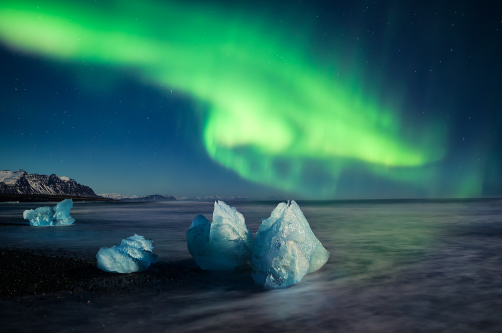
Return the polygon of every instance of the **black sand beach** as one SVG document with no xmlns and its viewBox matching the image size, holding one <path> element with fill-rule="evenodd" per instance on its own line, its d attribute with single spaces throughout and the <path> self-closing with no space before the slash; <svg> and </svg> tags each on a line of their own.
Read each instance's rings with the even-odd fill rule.
<svg viewBox="0 0 502 333">
<path fill-rule="evenodd" d="M 145 287 L 157 287 L 161 288 L 178 286 L 203 272 L 193 262 L 159 263 L 154 264 L 146 271 L 127 274 L 108 273 L 97 268 L 95 255 L 88 253 L 69 251 L 63 249 L 46 251 L 16 247 L 0 247 L 0 298 L 7 299 L 13 299 L 24 296 L 43 295 L 48 297 L 62 293 L 67 293 L 77 295 L 84 292 L 103 293 L 113 293 L 128 292 Z"/>
</svg>

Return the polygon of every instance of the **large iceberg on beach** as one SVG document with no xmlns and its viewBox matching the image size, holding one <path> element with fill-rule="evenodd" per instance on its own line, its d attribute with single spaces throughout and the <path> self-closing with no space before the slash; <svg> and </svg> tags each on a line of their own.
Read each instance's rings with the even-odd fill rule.
<svg viewBox="0 0 502 333">
<path fill-rule="evenodd" d="M 200 268 L 204 270 L 232 271 L 238 266 L 242 265 L 250 260 L 254 245 L 253 235 L 247 227 L 243 216 L 237 211 L 235 207 L 230 207 L 222 201 L 217 201 L 214 205 L 213 220 L 211 222 L 202 215 L 197 214 L 186 234 L 187 238 L 187 246 L 190 253 Z"/>
<path fill-rule="evenodd" d="M 157 260 L 157 255 L 153 254 L 153 241 L 145 238 L 142 236 L 136 234 L 134 235 L 122 240 L 121 243 L 110 248 L 102 247 L 97 254 L 97 267 L 106 272 L 121 273 L 129 273 L 143 271 L 147 269 L 151 263 L 155 263 Z"/>
<path fill-rule="evenodd" d="M 23 218 L 30 221 L 30 225 L 35 226 L 54 226 L 67 225 L 72 224 L 75 220 L 70 216 L 69 212 L 73 205 L 72 199 L 65 199 L 52 208 L 48 207 L 40 207 L 34 210 L 25 210 L 23 213 Z"/>
<path fill-rule="evenodd" d="M 49 207 L 40 207 L 33 210 L 25 210 L 23 213 L 23 218 L 30 221 L 30 225 L 35 226 L 53 226 L 54 214 L 53 210 Z"/>
<path fill-rule="evenodd" d="M 54 211 L 54 219 L 57 221 L 53 224 L 56 225 L 67 225 L 72 224 L 75 220 L 70 216 L 69 212 L 73 205 L 73 203 L 72 199 L 65 199 L 57 204 L 53 209 Z"/>
<path fill-rule="evenodd" d="M 280 203 L 273 211 L 269 219 L 263 219 L 256 236 L 256 241 L 251 261 L 252 271 L 252 276 L 255 282 L 267 289 L 286 288 L 298 282 L 308 273 L 316 271 L 326 263 L 330 254 L 315 236 L 301 210 L 295 201 L 288 201 L 288 203 Z"/>
</svg>

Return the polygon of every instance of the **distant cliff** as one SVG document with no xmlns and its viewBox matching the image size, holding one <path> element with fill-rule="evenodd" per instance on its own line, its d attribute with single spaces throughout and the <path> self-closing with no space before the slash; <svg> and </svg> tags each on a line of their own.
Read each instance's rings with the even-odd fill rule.
<svg viewBox="0 0 502 333">
<path fill-rule="evenodd" d="M 177 196 L 176 199 L 182 201 L 213 201 L 217 200 L 234 201 L 246 201 L 251 200 L 250 197 L 244 196 L 228 196 L 210 195 L 212 196 L 198 197 L 193 197 Z"/>
<path fill-rule="evenodd" d="M 178 200 L 174 197 L 170 195 L 161 195 L 155 194 L 157 195 L 150 195 L 142 197 L 126 198 L 121 198 L 120 201 L 126 201 L 130 202 L 135 201 L 133 202 L 144 201 L 158 201 L 156 202 L 163 201 L 174 201 Z"/>
<path fill-rule="evenodd" d="M 54 174 L 48 175 L 30 174 L 23 170 L 19 170 L 14 172 L 7 170 L 2 170 L 0 173 L 0 194 L 33 194 L 56 195 L 68 196 L 89 197 L 98 197 L 90 187 L 78 184 L 76 181 L 67 177 L 59 177 Z"/>
</svg>

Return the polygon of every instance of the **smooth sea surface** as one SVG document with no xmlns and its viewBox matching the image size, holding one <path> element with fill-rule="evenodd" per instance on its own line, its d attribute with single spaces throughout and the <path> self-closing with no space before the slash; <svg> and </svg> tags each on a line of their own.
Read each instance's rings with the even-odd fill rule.
<svg viewBox="0 0 502 333">
<path fill-rule="evenodd" d="M 250 266 L 228 273 L 200 272 L 206 276 L 204 284 L 186 285 L 172 292 L 145 289 L 128 294 L 92 296 L 85 300 L 67 299 L 35 302 L 31 311 L 15 301 L 0 301 L 1 311 L 10 315 L 0 323 L 0 331 L 79 332 L 206 332 L 223 331 L 258 332 L 502 332 L 502 199 L 482 200 L 445 200 L 345 201 L 332 202 L 297 201 L 314 233 L 331 255 L 327 263 L 319 271 L 306 275 L 301 282 L 287 289 L 266 291 L 253 284 Z M 136 233 L 152 239 L 160 262 L 192 261 L 187 249 L 185 235 L 196 213 L 212 218 L 213 202 L 166 202 L 162 203 L 75 203 L 70 213 L 77 220 L 73 225 L 60 227 L 33 227 L 10 225 L 0 227 L 0 244 L 50 250 L 62 249 L 95 253 L 103 246 L 109 247 Z M 278 202 L 227 202 L 242 213 L 250 230 L 255 234 L 263 218 L 268 218 Z M 22 211 L 56 203 L 0 203 L 0 222 L 22 222 Z"/>
</svg>

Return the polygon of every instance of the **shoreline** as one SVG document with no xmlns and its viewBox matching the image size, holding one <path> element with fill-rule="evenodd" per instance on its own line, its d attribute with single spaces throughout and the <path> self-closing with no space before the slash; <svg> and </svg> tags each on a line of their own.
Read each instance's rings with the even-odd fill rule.
<svg viewBox="0 0 502 333">
<path fill-rule="evenodd" d="M 118 200 L 106 198 L 98 197 L 85 197 L 75 196 L 55 195 L 33 194 L 8 194 L 0 193 L 0 202 L 49 202 L 53 201 L 55 202 L 59 202 L 65 199 L 71 199 L 76 202 L 86 201 L 99 202 L 118 202 Z"/>
</svg>

